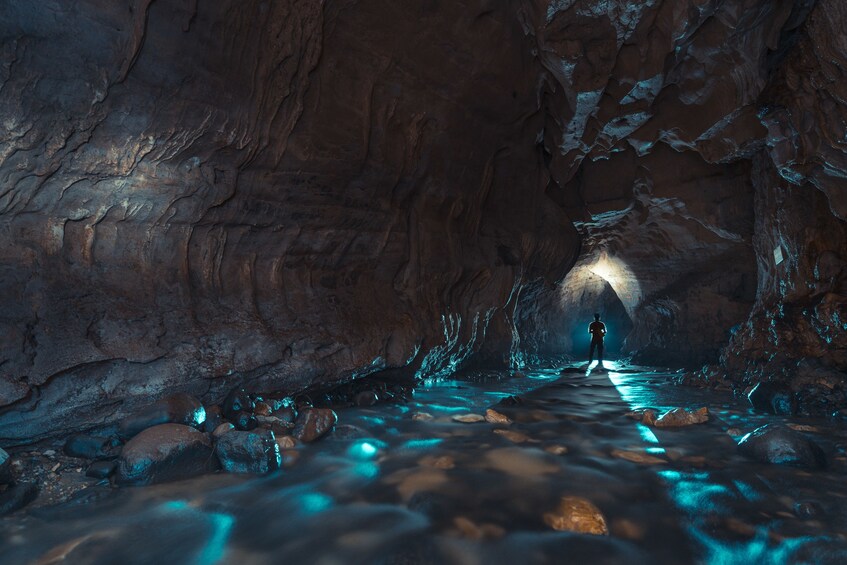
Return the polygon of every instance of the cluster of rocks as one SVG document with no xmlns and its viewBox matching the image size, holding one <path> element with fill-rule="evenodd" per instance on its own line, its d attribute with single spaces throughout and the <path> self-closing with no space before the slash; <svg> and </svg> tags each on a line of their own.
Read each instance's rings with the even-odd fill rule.
<svg viewBox="0 0 847 565">
<path fill-rule="evenodd" d="M 74 468 L 83 482 L 82 475 L 116 485 L 143 485 L 183 479 L 220 470 L 227 472 L 265 474 L 297 459 L 297 445 L 315 441 L 327 435 L 337 423 L 337 415 L 332 409 L 316 407 L 302 399 L 268 398 L 249 394 L 241 389 L 234 389 L 220 405 L 204 406 L 197 398 L 183 393 L 173 394 L 148 405 L 120 421 L 113 433 L 102 435 L 76 434 L 67 438 L 60 454 L 51 449 L 27 459 L 27 453 L 18 454 L 15 464 L 19 466 L 18 474 L 39 478 L 38 470 L 43 470 L 44 485 L 53 484 L 44 477 L 56 475 L 56 483 L 62 482 L 56 470 Z M 39 493 L 37 482 L 16 482 L 12 470 L 12 458 L 0 448 L 0 515 L 18 510 L 33 501 Z M 80 459 L 87 460 L 87 464 L 80 465 Z M 25 469 L 29 460 L 31 469 Z M 81 482 L 78 488 L 86 488 Z"/>
<path fill-rule="evenodd" d="M 314 442 L 330 432 L 337 421 L 337 414 L 329 408 L 317 408 L 306 403 L 297 404 L 289 399 L 267 398 L 251 395 L 241 389 L 234 389 L 221 405 L 205 407 L 197 399 L 185 394 L 177 394 L 162 399 L 121 422 L 118 431 L 120 438 L 125 441 L 117 457 L 105 464 L 93 463 L 88 472 L 107 477 L 113 474 L 116 484 L 148 484 L 182 479 L 218 470 L 236 473 L 266 473 L 281 468 L 283 461 L 283 453 L 301 443 Z M 81 442 L 79 435 L 69 439 L 66 449 Z M 90 455 L 106 454 L 100 448 Z"/>
<path fill-rule="evenodd" d="M 0 516 L 10 513 L 30 503 L 38 495 L 38 490 L 35 483 L 27 482 L 20 482 L 15 479 L 12 470 L 12 460 L 9 454 L 0 447 Z"/>
</svg>

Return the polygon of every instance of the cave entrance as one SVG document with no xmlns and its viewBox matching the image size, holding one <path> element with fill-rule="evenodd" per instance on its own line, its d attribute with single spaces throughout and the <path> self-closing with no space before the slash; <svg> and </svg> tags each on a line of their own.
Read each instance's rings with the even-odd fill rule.
<svg viewBox="0 0 847 565">
<path fill-rule="evenodd" d="M 590 342 L 590 337 L 587 330 L 595 312 L 600 314 L 607 328 L 605 343 L 605 358 L 616 359 L 627 353 L 624 346 L 626 338 L 634 327 L 633 320 L 634 312 L 641 300 L 640 286 L 632 273 L 621 260 L 602 254 L 581 260 L 563 281 L 560 290 L 560 305 L 569 326 L 566 332 L 564 347 L 575 359 L 587 359 Z"/>
</svg>

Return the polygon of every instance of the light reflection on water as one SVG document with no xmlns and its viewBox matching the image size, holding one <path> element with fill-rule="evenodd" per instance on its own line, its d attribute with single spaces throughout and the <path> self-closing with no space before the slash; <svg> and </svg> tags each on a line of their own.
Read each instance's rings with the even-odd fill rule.
<svg viewBox="0 0 847 565">
<path fill-rule="evenodd" d="M 3 563 L 29 563 L 49 555 L 65 555 L 67 562 L 118 563 L 435 563 L 560 563 L 564 557 L 576 563 L 742 563 L 843 562 L 847 520 L 834 511 L 844 498 L 843 467 L 810 478 L 792 469 L 763 467 L 738 458 L 725 424 L 748 428 L 763 423 L 731 399 L 667 386 L 668 376 L 607 361 L 608 373 L 596 371 L 563 375 L 550 371 L 529 372 L 528 376 L 454 379 L 419 390 L 408 406 L 387 405 L 341 411 L 339 423 L 360 429 L 357 437 L 332 436 L 316 444 L 296 449 L 299 457 L 288 469 L 263 477 L 220 475 L 146 488 L 90 488 L 89 502 L 68 504 L 0 522 L 0 550 Z M 541 517 L 556 507 L 562 495 L 591 499 L 605 514 L 612 535 L 602 538 L 550 531 Z M 650 428 L 623 416 L 633 406 L 671 407 L 685 397 L 693 407 L 708 403 L 719 420 L 706 425 L 673 431 Z M 482 412 L 504 398 L 495 408 L 515 421 L 511 426 L 453 422 L 452 414 Z M 830 512 L 817 521 L 801 521 L 791 515 L 794 502 L 817 499 Z M 661 465 L 641 464 L 612 455 L 616 452 L 648 454 L 663 460 Z M 411 418 L 420 411 L 433 415 L 431 422 Z"/>
</svg>

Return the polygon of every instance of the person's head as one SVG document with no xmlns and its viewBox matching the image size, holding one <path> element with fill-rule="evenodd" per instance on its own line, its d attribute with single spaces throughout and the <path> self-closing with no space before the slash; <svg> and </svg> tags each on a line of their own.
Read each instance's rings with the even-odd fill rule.
<svg viewBox="0 0 847 565">
<path fill-rule="evenodd" d="M 599 322 L 601 317 L 599 313 L 595 313 L 594 315 L 594 319 Z"/>
</svg>

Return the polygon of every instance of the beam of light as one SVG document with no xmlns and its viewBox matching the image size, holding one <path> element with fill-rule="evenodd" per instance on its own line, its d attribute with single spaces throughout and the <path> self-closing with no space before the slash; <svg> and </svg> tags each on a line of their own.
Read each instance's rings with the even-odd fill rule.
<svg viewBox="0 0 847 565">
<path fill-rule="evenodd" d="M 630 318 L 634 319 L 635 310 L 640 303 L 643 297 L 641 286 L 635 275 L 624 261 L 603 251 L 598 259 L 587 268 L 592 273 L 608 282 L 621 301 Z"/>
</svg>

